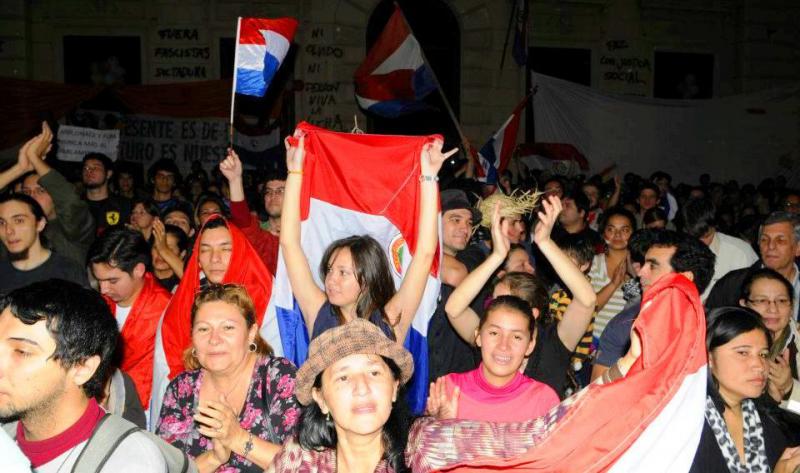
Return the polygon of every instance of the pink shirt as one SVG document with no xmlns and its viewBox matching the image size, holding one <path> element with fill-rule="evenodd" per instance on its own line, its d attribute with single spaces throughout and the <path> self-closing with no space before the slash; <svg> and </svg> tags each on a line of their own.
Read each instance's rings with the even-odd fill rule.
<svg viewBox="0 0 800 473">
<path fill-rule="evenodd" d="M 517 372 L 515 376 L 509 383 L 502 387 L 495 387 L 488 382 L 483 373 L 482 363 L 477 369 L 464 373 L 453 373 L 446 376 L 447 388 L 451 394 L 456 385 L 460 387 L 457 418 L 472 420 L 502 422 L 519 422 L 537 418 L 545 414 L 560 401 L 554 390 L 547 385 Z"/>
</svg>

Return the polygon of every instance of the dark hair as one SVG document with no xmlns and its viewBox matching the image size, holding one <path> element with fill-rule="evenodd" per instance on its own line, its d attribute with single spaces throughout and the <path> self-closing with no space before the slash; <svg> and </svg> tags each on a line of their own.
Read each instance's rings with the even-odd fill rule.
<svg viewBox="0 0 800 473">
<path fill-rule="evenodd" d="M 82 165 L 85 165 L 87 161 L 92 160 L 98 161 L 102 164 L 104 168 L 104 172 L 113 171 L 114 169 L 113 161 L 106 155 L 102 153 L 92 152 L 85 155 L 82 160 Z"/>
<path fill-rule="evenodd" d="M 590 209 L 590 203 L 588 197 L 581 191 L 570 191 L 564 193 L 562 200 L 566 200 L 569 199 L 573 200 L 577 209 L 584 212 L 584 219 L 586 218 Z"/>
<path fill-rule="evenodd" d="M 689 235 L 698 238 L 705 236 L 712 228 L 716 228 L 717 224 L 715 216 L 716 210 L 711 200 L 707 198 L 696 198 L 687 200 L 682 210 L 684 222 L 684 231 Z"/>
<path fill-rule="evenodd" d="M 373 238 L 366 235 L 361 236 L 355 235 L 350 237 L 337 240 L 330 244 L 323 255 L 319 267 L 320 277 L 324 280 L 328 273 L 334 257 L 341 249 L 346 248 L 350 251 L 355 271 L 355 276 L 361 290 L 356 306 L 356 313 L 358 317 L 368 319 L 374 311 L 379 311 L 383 319 L 391 326 L 383 308 L 394 295 L 396 290 L 387 258 L 379 243 Z M 339 307 L 333 306 L 333 310 L 341 324 L 345 321 Z"/>
<path fill-rule="evenodd" d="M 663 171 L 656 171 L 650 176 L 650 180 L 653 181 L 663 178 L 665 179 L 670 183 L 672 182 L 672 178 L 671 175 Z"/>
<path fill-rule="evenodd" d="M 531 338 L 535 338 L 537 320 L 533 315 L 532 308 L 530 304 L 523 299 L 514 295 L 504 295 L 494 298 L 480 316 L 479 321 L 478 330 L 482 329 L 490 314 L 496 310 L 505 309 L 519 312 L 528 322 L 528 327 Z"/>
<path fill-rule="evenodd" d="M 637 222 L 633 214 L 628 210 L 623 207 L 619 206 L 614 206 L 616 207 L 611 207 L 605 210 L 602 215 L 599 227 L 601 233 L 604 232 L 607 225 L 610 220 L 612 216 L 620 216 L 627 219 L 629 222 L 632 230 L 636 230 L 636 226 Z"/>
<path fill-rule="evenodd" d="M 656 239 L 656 234 L 659 230 L 643 228 L 645 229 L 636 230 L 631 236 L 629 240 L 628 248 L 630 255 L 632 261 L 643 265 L 645 261 L 645 256 L 647 251 Z"/>
<path fill-rule="evenodd" d="M 767 346 L 771 345 L 772 341 L 769 331 L 757 313 L 749 308 L 729 306 L 731 307 L 720 307 L 712 310 L 707 314 L 706 347 L 709 356 L 714 349 L 727 343 L 742 334 L 755 330 L 763 331 L 767 340 Z M 718 382 L 714 377 L 711 369 L 708 369 L 708 385 L 707 394 L 722 413 L 727 405 L 719 392 Z"/>
<path fill-rule="evenodd" d="M 657 221 L 662 221 L 667 222 L 668 220 L 666 212 L 662 209 L 658 207 L 654 207 L 647 210 L 644 214 L 642 220 L 643 224 L 647 225 Z"/>
<path fill-rule="evenodd" d="M 131 210 L 133 210 L 137 205 L 141 204 L 146 213 L 153 217 L 159 217 L 160 215 L 159 207 L 157 205 L 151 198 L 147 197 L 136 197 L 131 202 Z"/>
<path fill-rule="evenodd" d="M 92 243 L 88 252 L 87 265 L 104 263 L 124 271 L 130 275 L 138 264 L 143 264 L 148 271 L 151 267 L 151 254 L 149 246 L 140 232 L 125 228 L 118 228 L 110 229 Z"/>
<path fill-rule="evenodd" d="M 48 279 L 14 290 L 4 296 L 0 296 L 0 312 L 8 308 L 13 316 L 26 325 L 32 325 L 43 320 L 56 345 L 52 358 L 60 363 L 65 370 L 94 356 L 99 356 L 100 362 L 92 377 L 81 387 L 87 397 L 96 397 L 102 395 L 105 383 L 111 373 L 114 354 L 117 345 L 118 333 L 117 324 L 106 303 L 96 291 L 84 288 L 73 282 L 56 279 Z"/>
<path fill-rule="evenodd" d="M 765 279 L 777 281 L 783 285 L 788 295 L 790 301 L 794 303 L 794 293 L 792 285 L 783 275 L 772 269 L 765 267 L 749 271 L 742 285 L 741 299 L 749 301 L 751 294 L 753 284 L 758 280 Z M 770 349 L 770 358 L 774 358 L 782 351 L 791 332 L 790 325 L 787 325 L 782 332 L 773 342 Z"/>
<path fill-rule="evenodd" d="M 214 203 L 219 207 L 221 214 L 227 218 L 229 216 L 227 207 L 224 201 L 218 195 L 211 193 L 204 193 L 199 196 L 195 204 L 194 209 L 194 216 L 195 221 L 199 226 L 200 218 L 200 212 L 203 205 L 210 202 Z"/>
<path fill-rule="evenodd" d="M 200 235 L 206 231 L 217 228 L 224 228 L 228 229 L 228 224 L 225 218 L 219 217 L 214 218 L 210 218 L 202 228 Z"/>
<path fill-rule="evenodd" d="M 676 273 L 691 272 L 693 276 L 693 281 L 699 293 L 703 293 L 708 286 L 714 274 L 715 256 L 709 247 L 696 238 L 670 230 L 658 230 L 653 233 L 652 247 L 674 247 L 675 251 L 670 260 L 670 264 Z"/>
<path fill-rule="evenodd" d="M 661 192 L 658 186 L 657 187 L 654 183 L 647 181 L 643 181 L 639 187 L 638 194 L 637 192 L 637 197 L 640 196 L 642 191 L 648 189 L 655 191 L 656 197 L 660 196 L 660 192 Z"/>
<path fill-rule="evenodd" d="M 43 219 L 47 220 L 43 210 L 37 201 L 28 195 L 20 193 L 9 193 L 11 194 L 0 195 L 0 204 L 2 204 L 13 201 L 24 203 L 28 206 L 36 221 L 38 222 Z"/>
<path fill-rule="evenodd" d="M 276 180 L 277 181 L 286 181 L 288 174 L 286 170 L 282 168 L 267 172 L 260 181 L 265 184 L 270 181 Z"/>
<path fill-rule="evenodd" d="M 188 250 L 189 246 L 189 239 L 185 232 L 180 228 L 174 225 L 167 224 L 164 226 L 166 235 L 173 235 L 177 239 L 177 243 L 178 249 L 182 252 Z M 151 234 L 151 245 L 154 238 Z"/>
<path fill-rule="evenodd" d="M 158 171 L 165 171 L 173 174 L 175 179 L 175 186 L 180 187 L 181 175 L 179 169 L 172 159 L 162 158 L 153 163 L 148 170 L 148 180 L 152 183 Z"/>
<path fill-rule="evenodd" d="M 405 472 L 410 471 L 405 463 L 404 453 L 412 421 L 411 415 L 405 400 L 405 387 L 401 385 L 389 416 L 383 427 L 383 435 L 384 453 L 383 458 L 387 460 L 392 470 L 398 472 Z M 309 450 L 319 451 L 336 448 L 338 440 L 334 422 L 329 421 L 316 402 L 312 402 L 304 407 L 301 414 L 298 431 L 298 440 L 302 448 Z M 385 357 L 381 357 L 390 369 L 395 380 L 401 380 L 401 371 L 394 361 Z M 316 378 L 313 386 L 318 390 L 322 388 L 322 372 Z"/>
<path fill-rule="evenodd" d="M 575 258 L 579 266 L 592 262 L 595 254 L 595 248 L 590 239 L 585 234 L 579 233 L 573 234 L 564 232 L 554 237 L 554 240 L 558 247 L 567 255 Z"/>
<path fill-rule="evenodd" d="M 509 272 L 499 279 L 497 284 L 503 284 L 507 286 L 512 294 L 526 302 L 532 309 L 537 309 L 539 313 L 538 319 L 541 323 L 546 324 L 550 323 L 552 318 L 550 311 L 550 297 L 547 289 L 541 279 L 533 275 L 522 272 Z"/>
<path fill-rule="evenodd" d="M 161 213 L 161 219 L 164 220 L 166 219 L 167 215 L 173 212 L 179 212 L 184 214 L 187 218 L 190 226 L 193 230 L 195 227 L 194 216 L 194 212 L 192 208 L 191 204 L 179 201 L 174 204 L 167 207 Z"/>
</svg>

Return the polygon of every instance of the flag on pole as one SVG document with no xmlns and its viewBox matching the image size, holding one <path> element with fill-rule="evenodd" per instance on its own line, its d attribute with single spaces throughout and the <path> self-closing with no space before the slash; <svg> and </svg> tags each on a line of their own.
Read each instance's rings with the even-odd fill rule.
<svg viewBox="0 0 800 473">
<path fill-rule="evenodd" d="M 400 285 L 413 257 L 417 236 L 418 205 L 420 193 L 420 152 L 423 145 L 433 140 L 435 136 L 396 136 L 338 133 L 319 128 L 303 122 L 296 127 L 305 133 L 306 160 L 304 166 L 301 200 L 301 245 L 311 268 L 317 268 L 327 247 L 335 240 L 355 235 L 369 235 L 377 240 L 385 251 L 396 287 Z M 422 299 L 405 341 L 405 346 L 413 354 L 415 366 L 414 376 L 407 387 L 411 406 L 417 413 L 423 410 L 428 391 L 427 334 L 429 322 L 435 310 L 440 286 L 439 275 L 440 249 L 434 259 Z M 275 313 L 280 331 L 282 355 L 299 366 L 307 359 L 308 335 L 302 315 L 293 296 L 283 259 L 280 255 L 266 318 L 271 319 Z M 314 279 L 321 289 L 325 286 L 315 270 Z"/>
<path fill-rule="evenodd" d="M 293 40 L 298 24 L 297 20 L 290 18 L 283 18 L 273 19 L 240 17 L 238 21 L 235 56 L 234 87 L 235 92 L 239 94 L 263 97 L 274 76 L 284 59 Z"/>
<path fill-rule="evenodd" d="M 395 5 L 395 9 L 386 26 L 368 53 L 364 61 L 355 72 L 355 93 L 358 104 L 364 109 L 385 117 L 395 117 L 430 107 L 421 101 L 431 92 L 437 89 L 436 81 L 429 67 L 425 62 L 420 45 L 412 33 L 399 8 Z"/>
<path fill-rule="evenodd" d="M 528 95 L 518 104 L 512 113 L 496 132 L 495 132 L 478 152 L 478 162 L 479 166 L 476 167 L 479 181 L 489 184 L 496 184 L 500 175 L 507 167 L 516 145 L 517 134 L 519 129 L 521 114 L 529 100 L 530 96 Z"/>
<path fill-rule="evenodd" d="M 466 458 L 453 448 L 452 438 L 443 439 L 444 447 L 438 451 L 436 428 L 418 425 L 411 432 L 408 445 L 422 445 L 433 451 L 445 453 L 438 456 L 411 456 L 410 460 L 416 473 L 435 471 L 462 472 L 500 471 L 535 472 L 646 472 L 668 473 L 689 471 L 703 431 L 707 378 L 707 357 L 705 347 L 705 315 L 696 286 L 681 274 L 668 274 L 658 281 L 643 294 L 641 313 L 633 325 L 642 342 L 642 353 L 624 378 L 605 385 L 592 384 L 552 409 L 547 416 L 521 424 L 493 425 L 489 430 L 500 438 L 519 438 L 524 435 L 529 448 L 523 453 L 500 458 Z M 485 430 L 486 426 L 466 425 L 467 421 L 456 421 L 463 425 L 444 425 L 447 431 Z M 508 445 L 512 449 L 520 445 Z"/>
</svg>

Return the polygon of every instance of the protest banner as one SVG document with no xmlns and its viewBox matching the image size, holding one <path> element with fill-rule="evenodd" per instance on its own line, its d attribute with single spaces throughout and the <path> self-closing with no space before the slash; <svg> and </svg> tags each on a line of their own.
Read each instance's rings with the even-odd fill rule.
<svg viewBox="0 0 800 473">
<path fill-rule="evenodd" d="M 87 153 L 101 153 L 106 155 L 114 162 L 117 158 L 120 140 L 120 131 L 116 129 L 114 130 L 98 130 L 90 128 L 63 125 L 59 127 L 57 139 L 58 141 L 58 151 L 57 155 L 58 159 L 65 161 L 75 161 L 80 162 Z"/>
</svg>

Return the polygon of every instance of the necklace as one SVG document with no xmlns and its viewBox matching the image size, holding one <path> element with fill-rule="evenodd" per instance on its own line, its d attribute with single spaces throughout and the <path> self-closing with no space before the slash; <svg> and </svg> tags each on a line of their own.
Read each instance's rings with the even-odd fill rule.
<svg viewBox="0 0 800 473">
<path fill-rule="evenodd" d="M 219 394 L 223 394 L 227 400 L 229 395 L 234 391 L 240 382 L 242 378 L 242 371 L 236 375 L 235 381 L 230 389 L 226 392 L 225 392 L 218 388 L 216 383 L 212 377 L 209 372 L 209 379 L 214 390 Z M 247 366 L 248 364 L 248 360 L 243 363 Z M 248 370 L 244 370 L 245 373 Z"/>
</svg>

